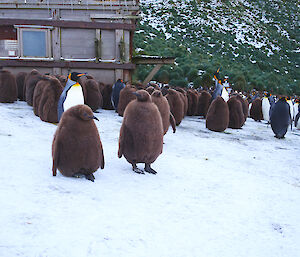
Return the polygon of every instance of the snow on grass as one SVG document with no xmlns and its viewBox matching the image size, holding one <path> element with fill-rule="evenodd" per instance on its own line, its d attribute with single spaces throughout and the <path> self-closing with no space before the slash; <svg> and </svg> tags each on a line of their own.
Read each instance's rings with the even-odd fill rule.
<svg viewBox="0 0 300 257">
<path fill-rule="evenodd" d="M 0 165 L 1 169 L 0 174 L 0 256 L 46 256 L 50 257 L 77 256 L 196 256 L 237 257 L 248 256 L 263 257 L 267 256 L 294 257 L 299 256 L 300 220 L 300 175 L 299 171 L 300 131 L 294 130 L 288 132 L 284 140 L 275 139 L 270 128 L 264 122 L 259 123 L 249 119 L 241 130 L 228 129 L 223 133 L 216 133 L 206 129 L 204 120 L 197 117 L 186 117 L 177 129 L 175 134 L 168 132 L 164 138 L 164 151 L 152 166 L 159 173 L 155 176 L 150 174 L 142 175 L 133 173 L 131 166 L 124 158 L 117 159 L 119 129 L 123 120 L 113 111 L 102 110 L 96 115 L 100 121 L 96 122 L 103 145 L 105 158 L 105 169 L 96 171 L 94 184 L 88 180 L 63 177 L 59 172 L 56 177 L 52 177 L 51 145 L 56 126 L 42 121 L 33 114 L 32 108 L 22 101 L 11 104 L 0 104 Z"/>
</svg>

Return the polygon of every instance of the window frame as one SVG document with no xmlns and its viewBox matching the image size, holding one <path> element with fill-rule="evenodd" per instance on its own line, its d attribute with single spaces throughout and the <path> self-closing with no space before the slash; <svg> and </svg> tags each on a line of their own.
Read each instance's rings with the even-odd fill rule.
<svg viewBox="0 0 300 257">
<path fill-rule="evenodd" d="M 18 47 L 19 51 L 18 56 L 19 58 L 30 59 L 52 59 L 53 54 L 52 53 L 52 45 L 51 30 L 54 28 L 51 26 L 45 26 L 25 25 L 15 25 L 15 28 L 17 28 L 17 33 Z M 23 41 L 23 31 L 38 32 L 45 32 L 46 50 L 46 56 L 24 56 Z"/>
</svg>

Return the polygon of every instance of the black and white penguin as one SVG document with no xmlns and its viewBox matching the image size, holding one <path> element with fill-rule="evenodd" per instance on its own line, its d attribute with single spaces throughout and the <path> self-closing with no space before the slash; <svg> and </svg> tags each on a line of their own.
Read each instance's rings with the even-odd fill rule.
<svg viewBox="0 0 300 257">
<path fill-rule="evenodd" d="M 78 81 L 81 76 L 86 75 L 86 73 L 83 73 L 73 72 L 69 74 L 66 84 L 58 102 L 58 121 L 59 121 L 64 111 L 65 111 L 71 107 L 72 107 L 79 104 L 84 104 L 84 96 L 82 87 L 79 83 Z"/>
<path fill-rule="evenodd" d="M 294 108 L 293 103 L 290 97 L 287 97 L 287 103 L 288 103 L 290 107 L 290 112 L 291 118 L 293 121 L 294 115 Z"/>
<path fill-rule="evenodd" d="M 295 99 L 294 104 L 294 109 L 293 114 L 294 114 L 293 119 L 294 121 L 296 117 L 299 111 L 298 112 L 299 108 L 299 104 L 300 100 L 299 99 Z"/>
<path fill-rule="evenodd" d="M 290 107 L 285 97 L 281 97 L 275 104 L 272 108 L 272 113 L 271 111 L 270 119 L 271 127 L 275 135 L 275 137 L 280 139 L 284 137 L 291 122 Z"/>
<path fill-rule="evenodd" d="M 226 103 L 229 99 L 229 94 L 225 87 L 224 86 L 221 79 L 219 77 L 219 72 L 220 68 L 215 72 L 214 76 L 215 82 L 215 89 L 213 93 L 212 94 L 212 100 L 216 99 L 218 97 L 216 96 L 221 96 L 225 101 Z M 225 81 L 226 80 L 222 81 L 225 82 Z"/>
<path fill-rule="evenodd" d="M 300 105 L 299 104 L 297 105 L 298 107 L 297 113 L 294 119 L 295 121 L 295 127 L 300 130 L 300 124 L 299 120 L 300 116 Z"/>
<path fill-rule="evenodd" d="M 268 122 L 269 122 L 269 117 L 270 119 L 269 115 L 270 109 L 271 106 L 267 95 L 265 95 L 262 99 L 262 107 L 263 119 Z"/>
<path fill-rule="evenodd" d="M 111 101 L 113 106 L 116 111 L 117 111 L 119 100 L 120 91 L 125 87 L 125 85 L 121 79 L 118 79 L 116 83 L 114 84 L 112 88 Z"/>
</svg>

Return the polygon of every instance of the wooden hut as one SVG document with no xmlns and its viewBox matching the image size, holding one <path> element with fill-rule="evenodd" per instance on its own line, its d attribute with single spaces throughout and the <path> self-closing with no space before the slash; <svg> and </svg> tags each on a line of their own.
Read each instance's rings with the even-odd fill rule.
<svg viewBox="0 0 300 257">
<path fill-rule="evenodd" d="M 10 70 L 14 73 L 21 71 L 28 71 L 34 68 L 38 69 L 41 73 L 61 74 L 66 75 L 71 71 L 86 72 L 105 83 L 114 83 L 119 77 L 125 81 L 131 80 L 131 74 L 135 67 L 132 61 L 133 36 L 139 9 L 139 0 L 132 1 L 128 0 L 4 0 L 0 2 L 0 67 Z"/>
</svg>

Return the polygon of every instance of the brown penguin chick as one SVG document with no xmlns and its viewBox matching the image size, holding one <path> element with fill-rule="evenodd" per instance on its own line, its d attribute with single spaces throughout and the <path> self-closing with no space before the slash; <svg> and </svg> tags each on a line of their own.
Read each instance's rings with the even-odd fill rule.
<svg viewBox="0 0 300 257">
<path fill-rule="evenodd" d="M 206 118 L 206 128 L 213 131 L 220 132 L 224 131 L 228 126 L 229 122 L 229 109 L 227 104 L 221 96 L 216 96 L 218 97 L 214 100 L 213 100 L 208 110 Z"/>
<path fill-rule="evenodd" d="M 89 180 L 94 181 L 94 177 L 93 174 L 99 167 L 104 168 L 104 158 L 102 145 L 98 131 L 93 119 L 97 119 L 93 114 L 91 108 L 86 105 L 76 105 L 64 112 L 59 123 L 53 139 L 52 148 L 53 168 L 52 166 L 53 176 L 56 176 L 57 168 L 64 176 L 71 177 L 85 176 Z"/>
<path fill-rule="evenodd" d="M 120 117 L 124 115 L 124 112 L 127 106 L 131 101 L 136 99 L 136 96 L 132 93 L 136 92 L 136 88 L 132 85 L 128 84 L 120 91 L 119 100 L 117 111 Z"/>
<path fill-rule="evenodd" d="M 163 86 L 161 90 L 163 95 L 164 96 L 166 96 L 168 94 L 168 90 L 171 88 L 167 85 L 165 86 Z"/>
<path fill-rule="evenodd" d="M 252 105 L 250 111 L 250 118 L 252 118 L 256 121 L 260 121 L 263 120 L 262 107 L 262 100 L 260 98 L 256 98 L 252 103 Z"/>
<path fill-rule="evenodd" d="M 210 93 L 206 91 L 202 91 L 199 97 L 198 102 L 198 113 L 199 115 L 204 117 L 205 118 L 207 114 L 209 106 L 210 106 L 211 100 L 212 97 Z"/>
<path fill-rule="evenodd" d="M 43 76 L 44 79 L 38 81 L 34 89 L 33 100 L 33 110 L 35 115 L 38 116 L 39 116 L 39 110 L 40 100 L 42 96 L 44 88 L 46 87 L 46 85 L 50 83 L 49 79 L 51 78 L 48 76 Z"/>
<path fill-rule="evenodd" d="M 25 101 L 24 90 L 25 79 L 27 75 L 27 73 L 25 72 L 21 72 L 17 73 L 16 77 L 17 89 L 18 95 L 18 99 L 22 100 L 20 101 Z"/>
<path fill-rule="evenodd" d="M 15 77 L 10 71 L 6 70 L 1 70 L 0 73 L 0 102 L 3 103 L 12 103 L 17 100 L 17 86 Z"/>
<path fill-rule="evenodd" d="M 49 79 L 43 88 L 42 94 L 39 102 L 38 115 L 42 121 L 54 123 L 58 123 L 58 117 L 57 108 L 59 99 L 61 94 L 63 90 L 63 86 L 61 84 L 59 80 L 53 77 Z M 37 88 L 40 82 L 39 81 L 36 87 Z"/>
<path fill-rule="evenodd" d="M 57 76 L 57 78 L 60 82 L 63 87 L 65 87 L 66 84 L 68 79 L 67 76 L 62 75 L 58 75 L 60 76 Z"/>
<path fill-rule="evenodd" d="M 176 122 L 177 127 L 181 122 L 184 117 L 184 103 L 181 97 L 180 98 L 180 93 L 173 89 L 169 89 L 167 94 L 166 97 L 168 101 L 170 106 L 170 110 L 174 117 Z"/>
<path fill-rule="evenodd" d="M 170 107 L 168 101 L 165 96 L 163 96 L 160 90 L 154 90 L 154 91 L 151 96 L 152 102 L 155 103 L 158 108 L 162 118 L 163 127 L 164 135 L 166 134 L 170 125 L 171 124 L 173 131 L 174 134 L 176 131 L 176 126 L 174 117 L 170 111 Z"/>
<path fill-rule="evenodd" d="M 187 114 L 188 116 L 192 116 L 196 115 L 198 108 L 198 98 L 197 93 L 192 90 L 188 90 L 187 93 L 188 103 L 188 107 Z"/>
<path fill-rule="evenodd" d="M 114 109 L 112 105 L 111 99 L 112 89 L 112 85 L 107 84 L 105 85 L 104 86 L 102 91 L 103 103 L 103 107 L 101 108 L 108 110 L 114 110 Z"/>
<path fill-rule="evenodd" d="M 105 85 L 104 83 L 100 82 L 98 82 L 98 84 L 99 90 L 103 98 L 103 93 Z"/>
<path fill-rule="evenodd" d="M 93 79 L 86 79 L 83 84 L 84 92 L 84 100 L 86 105 L 87 105 L 95 112 L 97 109 L 102 108 L 103 104 L 103 100 L 102 95 L 100 91 L 99 86 L 97 81 Z"/>
<path fill-rule="evenodd" d="M 245 99 L 241 96 L 238 93 L 236 96 L 238 101 L 239 100 L 241 102 L 244 116 L 244 124 L 246 120 L 247 119 L 249 110 L 247 109 L 249 109 L 249 105 L 247 100 L 245 97 Z"/>
<path fill-rule="evenodd" d="M 25 99 L 28 105 L 33 106 L 33 98 L 34 90 L 38 81 L 41 80 L 42 76 L 41 75 L 38 71 L 34 69 L 28 74 L 27 75 L 25 80 L 24 89 L 25 94 Z"/>
<path fill-rule="evenodd" d="M 138 173 L 144 173 L 143 171 L 137 168 L 136 163 L 145 163 L 145 171 L 153 174 L 157 173 L 150 166 L 162 152 L 163 146 L 163 127 L 161 115 L 156 105 L 152 101 L 148 92 L 144 90 L 139 90 L 135 92 L 137 99 L 130 102 L 126 108 L 122 124 L 120 131 L 118 157 L 121 158 L 123 154 L 127 161 L 132 164 L 133 170 Z"/>
<path fill-rule="evenodd" d="M 147 92 L 151 95 L 155 89 L 153 86 L 148 86 L 146 89 Z"/>
<path fill-rule="evenodd" d="M 176 88 L 176 92 L 177 90 L 180 94 L 181 92 L 180 97 L 182 98 L 184 105 L 184 116 L 188 115 L 187 114 L 188 106 L 188 101 L 187 92 L 182 88 Z"/>
<path fill-rule="evenodd" d="M 236 96 L 232 96 L 227 102 L 229 110 L 229 122 L 228 127 L 231 128 L 236 129 L 240 129 L 243 125 L 245 120 L 244 117 L 243 109 L 242 104 L 237 98 Z"/>
</svg>

